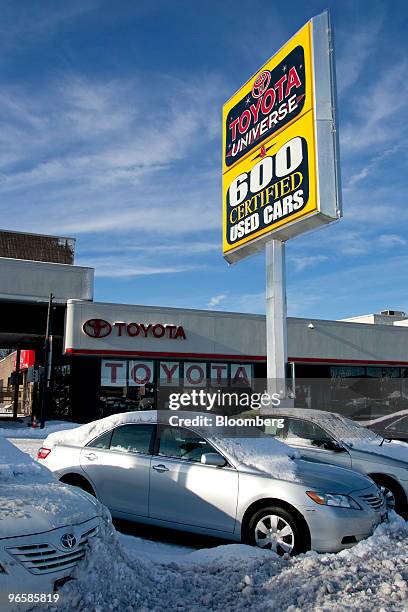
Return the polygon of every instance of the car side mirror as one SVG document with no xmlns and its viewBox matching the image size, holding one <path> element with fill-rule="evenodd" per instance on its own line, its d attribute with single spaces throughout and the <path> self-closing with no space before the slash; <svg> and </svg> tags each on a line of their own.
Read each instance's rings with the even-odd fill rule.
<svg viewBox="0 0 408 612">
<path fill-rule="evenodd" d="M 225 459 L 220 454 L 216 453 L 204 453 L 201 457 L 201 463 L 208 465 L 219 467 L 224 467 L 227 463 Z"/>
<path fill-rule="evenodd" d="M 326 450 L 330 450 L 334 452 L 343 452 L 346 450 L 345 449 L 342 444 L 336 441 L 326 441 L 324 447 L 325 445 Z"/>
</svg>

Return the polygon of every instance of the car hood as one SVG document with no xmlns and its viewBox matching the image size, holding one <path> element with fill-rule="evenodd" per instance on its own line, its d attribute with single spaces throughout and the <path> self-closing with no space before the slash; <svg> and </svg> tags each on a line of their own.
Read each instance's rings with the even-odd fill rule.
<svg viewBox="0 0 408 612">
<path fill-rule="evenodd" d="M 96 499 L 86 493 L 56 481 L 42 483 L 2 484 L 0 488 L 0 538 L 15 537 L 40 533 L 65 526 L 77 524 L 89 520 L 102 513 L 102 506 Z"/>
<path fill-rule="evenodd" d="M 308 460 L 297 460 L 297 474 L 299 484 L 309 487 L 314 490 L 324 492 L 346 494 L 367 488 L 373 485 L 373 481 L 368 477 L 347 468 L 343 468 Z"/>
<path fill-rule="evenodd" d="M 359 441 L 349 441 L 345 442 L 346 446 L 352 457 L 357 456 L 359 458 L 384 464 L 393 465 L 398 464 L 402 467 L 408 468 L 408 443 L 392 440 L 391 442 L 386 439 L 381 445 L 376 442 L 368 442 L 357 440 Z"/>
</svg>

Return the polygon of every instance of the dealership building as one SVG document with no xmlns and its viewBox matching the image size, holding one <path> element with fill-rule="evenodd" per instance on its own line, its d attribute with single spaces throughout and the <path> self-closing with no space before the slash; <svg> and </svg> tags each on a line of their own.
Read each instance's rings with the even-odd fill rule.
<svg viewBox="0 0 408 612">
<path fill-rule="evenodd" d="M 84 422 L 116 412 L 165 407 L 170 393 L 175 390 L 197 388 L 262 391 L 266 389 L 266 321 L 264 315 L 94 302 L 93 297 L 93 269 L 74 265 L 74 242 L 70 239 L 32 236 L 0 231 L 0 347 L 35 351 L 35 363 L 29 367 L 34 371 L 44 367 L 44 335 L 46 330 L 49 295 L 53 295 L 51 314 L 51 390 L 48 406 L 48 416 Z M 382 411 L 394 412 L 407 406 L 408 383 L 408 319 L 403 312 L 385 311 L 381 313 L 337 321 L 288 317 L 288 357 L 292 367 L 288 367 L 289 384 L 295 393 L 294 405 L 335 410 L 347 409 L 350 415 L 378 415 Z M 41 238 L 47 248 L 41 250 L 38 245 Z M 2 380 L 3 392 L 11 380 Z M 31 374 L 24 381 L 39 380 Z"/>
</svg>

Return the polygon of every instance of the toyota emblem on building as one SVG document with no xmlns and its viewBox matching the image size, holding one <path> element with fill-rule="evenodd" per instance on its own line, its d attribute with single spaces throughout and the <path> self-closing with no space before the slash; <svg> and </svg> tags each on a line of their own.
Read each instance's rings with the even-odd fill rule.
<svg viewBox="0 0 408 612">
<path fill-rule="evenodd" d="M 73 549 L 76 545 L 77 544 L 77 540 L 75 536 L 74 535 L 69 533 L 65 533 L 61 538 L 61 545 L 65 548 L 69 549 Z"/>
<path fill-rule="evenodd" d="M 112 331 L 112 327 L 110 323 L 105 320 L 101 319 L 91 319 L 86 321 L 83 325 L 83 330 L 89 337 L 96 338 L 103 338 L 109 335 Z"/>
</svg>

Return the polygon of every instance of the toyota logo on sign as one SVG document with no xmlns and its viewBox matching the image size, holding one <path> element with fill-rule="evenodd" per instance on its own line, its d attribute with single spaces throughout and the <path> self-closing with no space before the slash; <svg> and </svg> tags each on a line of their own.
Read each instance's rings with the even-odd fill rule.
<svg viewBox="0 0 408 612">
<path fill-rule="evenodd" d="M 101 319 L 90 319 L 83 324 L 83 330 L 89 337 L 96 338 L 103 338 L 107 336 L 111 333 L 112 329 L 111 324 L 105 320 Z"/>
<path fill-rule="evenodd" d="M 77 543 L 77 539 L 76 538 L 73 534 L 67 533 L 62 536 L 60 541 L 62 546 L 67 549 L 71 549 L 75 547 Z"/>
</svg>

